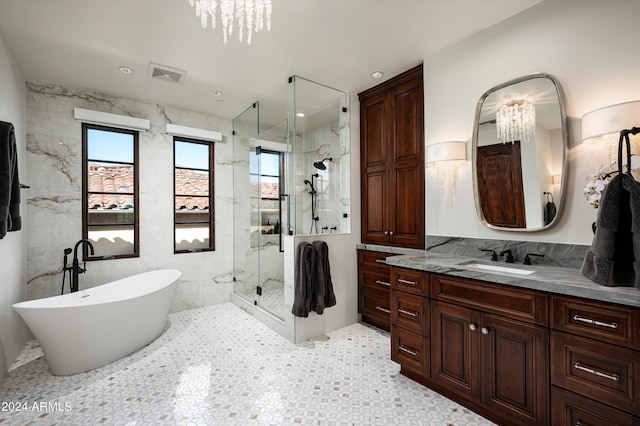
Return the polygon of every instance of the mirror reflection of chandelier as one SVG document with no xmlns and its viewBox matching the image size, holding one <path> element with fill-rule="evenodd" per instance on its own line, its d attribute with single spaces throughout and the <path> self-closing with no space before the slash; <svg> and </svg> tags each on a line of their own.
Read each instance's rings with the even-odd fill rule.
<svg viewBox="0 0 640 426">
<path fill-rule="evenodd" d="M 517 141 L 528 142 L 535 132 L 536 120 L 536 115 L 535 106 L 526 100 L 512 100 L 499 108 L 496 115 L 497 138 L 503 143 Z"/>
<path fill-rule="evenodd" d="M 271 28 L 271 22 L 270 18 L 272 7 L 271 0 L 220 0 L 220 12 L 223 29 L 223 36 L 224 44 L 226 44 L 228 35 L 232 35 L 234 28 L 234 18 L 236 18 L 239 36 L 239 41 L 242 42 L 246 23 L 247 39 L 247 44 L 251 44 L 253 32 L 257 32 L 261 30 L 266 26 L 268 32 Z M 196 12 L 196 17 L 200 17 L 202 29 L 206 29 L 208 24 L 209 16 L 211 16 L 212 29 L 216 29 L 216 9 L 219 3 L 215 0 L 186 0 L 191 6 L 195 6 Z"/>
</svg>

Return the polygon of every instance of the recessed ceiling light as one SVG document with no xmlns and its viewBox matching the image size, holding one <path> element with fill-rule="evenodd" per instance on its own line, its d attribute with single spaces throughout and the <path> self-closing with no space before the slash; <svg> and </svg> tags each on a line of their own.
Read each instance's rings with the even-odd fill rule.
<svg viewBox="0 0 640 426">
<path fill-rule="evenodd" d="M 384 73 L 381 71 L 375 71 L 371 73 L 370 76 L 375 79 L 379 79 L 383 77 Z"/>
<path fill-rule="evenodd" d="M 134 70 L 132 68 L 125 66 L 120 66 L 119 69 L 120 72 L 124 74 L 133 74 Z"/>
<path fill-rule="evenodd" d="M 211 93 L 211 95 L 218 97 L 222 96 L 224 94 L 221 91 L 217 90 L 213 90 Z"/>
<path fill-rule="evenodd" d="M 301 118 L 306 116 L 305 115 L 303 112 L 299 112 L 295 114 L 297 115 L 296 116 Z"/>
</svg>

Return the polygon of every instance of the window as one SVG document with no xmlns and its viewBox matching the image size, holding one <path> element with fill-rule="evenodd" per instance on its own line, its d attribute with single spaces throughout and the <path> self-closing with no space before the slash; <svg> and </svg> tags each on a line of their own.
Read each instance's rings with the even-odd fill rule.
<svg viewBox="0 0 640 426">
<path fill-rule="evenodd" d="M 252 210 L 259 216 L 251 218 L 253 223 L 257 222 L 257 226 L 252 229 L 263 234 L 280 234 L 278 238 L 280 246 L 280 251 L 284 251 L 282 243 L 282 204 L 281 190 L 284 186 L 284 153 L 256 147 L 255 151 L 250 151 L 250 176 L 252 203 Z"/>
<path fill-rule="evenodd" d="M 214 160 L 214 144 L 210 142 L 174 137 L 174 252 L 179 253 L 215 250 L 213 202 L 214 192 L 213 168 Z"/>
<path fill-rule="evenodd" d="M 85 248 L 83 259 L 94 260 L 113 258 L 137 257 L 139 253 L 138 180 L 138 132 L 134 131 L 87 124 L 82 125 L 83 137 L 83 237 L 91 241 L 95 250 L 94 255 L 90 255 Z"/>
</svg>

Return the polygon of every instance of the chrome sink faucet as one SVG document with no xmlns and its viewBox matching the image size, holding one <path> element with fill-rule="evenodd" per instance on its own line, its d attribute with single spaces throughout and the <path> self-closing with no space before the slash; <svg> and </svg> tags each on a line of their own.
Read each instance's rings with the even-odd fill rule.
<svg viewBox="0 0 640 426">
<path fill-rule="evenodd" d="M 71 292 L 77 292 L 79 288 L 79 274 L 86 272 L 86 260 L 84 263 L 84 267 L 81 268 L 79 265 L 78 256 L 78 248 L 81 244 L 88 245 L 91 255 L 94 255 L 94 248 L 91 242 L 87 239 L 81 239 L 75 244 L 74 251 L 74 255 L 71 270 L 72 268 Z"/>
</svg>

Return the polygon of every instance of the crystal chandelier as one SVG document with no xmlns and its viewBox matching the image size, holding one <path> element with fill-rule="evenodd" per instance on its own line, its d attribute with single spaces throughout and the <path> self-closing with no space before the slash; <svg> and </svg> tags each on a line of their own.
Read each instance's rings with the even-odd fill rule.
<svg viewBox="0 0 640 426">
<path fill-rule="evenodd" d="M 500 107 L 496 114 L 497 137 L 502 143 L 513 142 L 517 140 L 527 142 L 535 134 L 536 118 L 535 106 L 526 100 L 513 100 Z"/>
<path fill-rule="evenodd" d="M 257 32 L 261 30 L 266 26 L 268 32 L 271 28 L 271 22 L 270 18 L 272 6 L 271 0 L 220 0 L 220 11 L 223 30 L 223 36 L 224 44 L 226 44 L 228 35 L 232 35 L 234 28 L 234 18 L 236 18 L 238 27 L 239 37 L 239 41 L 243 42 L 244 29 L 246 23 L 247 37 L 247 44 L 251 44 L 253 31 Z M 196 16 L 200 18 L 203 30 L 207 28 L 209 16 L 211 16 L 212 29 L 216 29 L 216 9 L 219 3 L 215 0 L 186 0 L 191 6 L 195 6 L 196 12 Z"/>
</svg>

